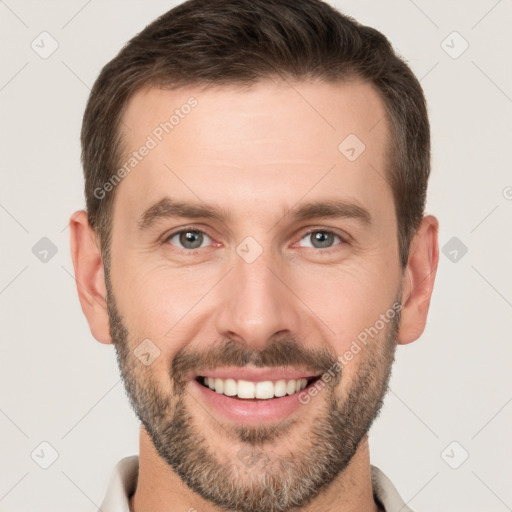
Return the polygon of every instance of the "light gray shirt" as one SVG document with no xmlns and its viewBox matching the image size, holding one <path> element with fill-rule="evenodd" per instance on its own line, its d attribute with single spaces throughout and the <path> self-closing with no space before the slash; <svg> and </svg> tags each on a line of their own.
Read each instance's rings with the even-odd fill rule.
<svg viewBox="0 0 512 512">
<path fill-rule="evenodd" d="M 115 467 L 111 475 L 106 495 L 100 508 L 99 512 L 129 512 L 129 499 L 135 490 L 138 476 L 139 457 L 135 455 L 120 460 Z M 371 466 L 371 474 L 373 491 L 375 500 L 379 503 L 386 512 L 412 512 L 412 510 L 406 505 L 389 479 L 380 469 L 375 466 Z"/>
</svg>

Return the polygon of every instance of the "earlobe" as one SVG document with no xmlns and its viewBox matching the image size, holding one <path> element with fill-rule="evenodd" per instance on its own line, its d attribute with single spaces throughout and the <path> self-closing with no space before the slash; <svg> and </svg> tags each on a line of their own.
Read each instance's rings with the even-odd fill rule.
<svg viewBox="0 0 512 512">
<path fill-rule="evenodd" d="M 75 280 L 82 309 L 87 319 L 92 334 L 99 342 L 107 344 L 112 343 L 106 301 L 107 293 L 105 283 L 104 268 L 99 245 L 96 235 L 90 225 L 85 211 L 77 211 L 70 217 L 70 238 L 71 252 L 75 275 Z"/>
<path fill-rule="evenodd" d="M 439 256 L 438 241 L 438 231 L 439 225 L 437 219 L 432 216 L 425 216 L 410 244 L 408 263 L 404 273 L 403 282 L 402 309 L 398 340 L 398 344 L 406 344 L 416 340 L 424 331 L 437 269 Z"/>
</svg>

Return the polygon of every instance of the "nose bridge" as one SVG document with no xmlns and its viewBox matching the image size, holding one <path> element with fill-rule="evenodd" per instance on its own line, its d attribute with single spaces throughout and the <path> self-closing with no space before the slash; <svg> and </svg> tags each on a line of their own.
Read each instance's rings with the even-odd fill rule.
<svg viewBox="0 0 512 512">
<path fill-rule="evenodd" d="M 250 240 L 246 247 L 243 242 L 237 249 L 237 253 L 234 258 L 233 267 L 221 290 L 217 312 L 217 329 L 220 335 L 233 338 L 238 338 L 253 348 L 263 349 L 273 335 L 284 331 L 295 332 L 298 327 L 299 317 L 296 300 L 294 296 L 283 282 L 279 274 L 284 274 L 284 263 L 275 258 L 270 250 L 264 251 L 258 250 L 259 254 L 255 253 L 256 248 L 251 246 Z"/>
</svg>

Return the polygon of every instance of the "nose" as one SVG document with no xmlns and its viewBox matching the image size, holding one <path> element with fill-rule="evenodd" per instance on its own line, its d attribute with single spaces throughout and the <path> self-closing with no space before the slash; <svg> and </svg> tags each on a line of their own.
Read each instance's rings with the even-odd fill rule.
<svg viewBox="0 0 512 512">
<path fill-rule="evenodd" d="M 248 263 L 242 257 L 235 256 L 234 266 L 224 280 L 218 294 L 218 306 L 216 310 L 216 329 L 220 336 L 233 339 L 255 350 L 263 350 L 268 343 L 270 339 L 278 335 L 296 335 L 300 332 L 300 300 L 293 292 L 293 284 L 290 283 L 291 277 L 284 263 L 277 262 L 264 252 L 255 261 Z"/>
</svg>

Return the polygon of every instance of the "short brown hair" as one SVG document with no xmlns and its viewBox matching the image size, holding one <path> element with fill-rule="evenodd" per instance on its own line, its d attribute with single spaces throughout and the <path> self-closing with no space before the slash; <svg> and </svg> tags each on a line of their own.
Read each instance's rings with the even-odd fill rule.
<svg viewBox="0 0 512 512">
<path fill-rule="evenodd" d="M 430 131 L 425 99 L 419 82 L 404 61 L 396 55 L 386 37 L 375 29 L 362 25 L 320 0 L 188 0 L 159 17 L 128 42 L 117 55 L 103 68 L 92 89 L 83 118 L 81 137 L 87 211 L 89 222 L 99 237 L 104 262 L 108 271 L 112 208 L 115 190 L 99 199 L 96 193 L 115 173 L 121 159 L 121 119 L 130 97 L 143 87 L 156 86 L 172 89 L 189 85 L 250 85 L 267 78 L 282 78 L 296 80 L 318 79 L 332 84 L 354 78 L 372 84 L 382 97 L 390 123 L 387 178 L 392 189 L 397 217 L 400 264 L 404 268 L 407 264 L 410 241 L 423 216 L 430 165 Z"/>
</svg>

